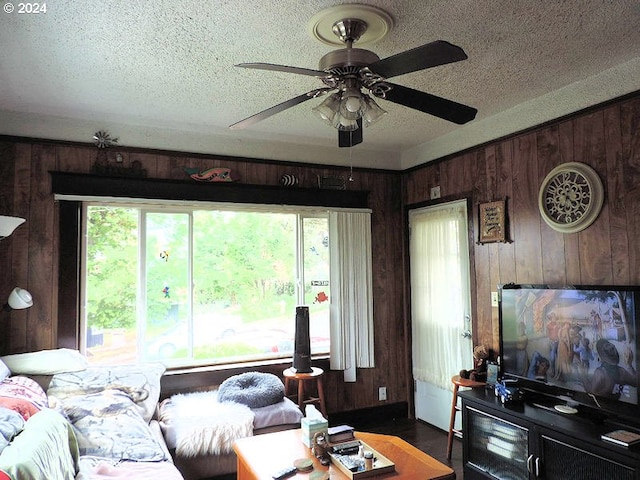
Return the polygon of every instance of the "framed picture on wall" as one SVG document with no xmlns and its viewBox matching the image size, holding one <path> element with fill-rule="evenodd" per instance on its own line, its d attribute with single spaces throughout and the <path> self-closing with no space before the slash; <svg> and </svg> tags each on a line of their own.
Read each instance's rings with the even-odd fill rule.
<svg viewBox="0 0 640 480">
<path fill-rule="evenodd" d="M 479 239 L 479 243 L 506 242 L 505 223 L 505 206 L 506 202 L 503 200 L 479 204 L 479 222 L 480 228 Z"/>
</svg>

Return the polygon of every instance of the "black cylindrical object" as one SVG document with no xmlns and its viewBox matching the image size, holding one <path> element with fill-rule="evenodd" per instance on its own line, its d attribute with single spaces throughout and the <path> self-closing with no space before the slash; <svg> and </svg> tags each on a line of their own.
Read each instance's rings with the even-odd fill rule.
<svg viewBox="0 0 640 480">
<path fill-rule="evenodd" d="M 297 306 L 296 311 L 295 338 L 294 351 L 292 369 L 295 373 L 312 373 L 311 362 L 310 341 L 309 308 L 306 306 Z"/>
</svg>

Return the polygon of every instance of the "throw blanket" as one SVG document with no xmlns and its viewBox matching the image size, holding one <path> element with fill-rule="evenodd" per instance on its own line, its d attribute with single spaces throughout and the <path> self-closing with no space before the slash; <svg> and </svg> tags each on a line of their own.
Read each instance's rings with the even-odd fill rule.
<svg viewBox="0 0 640 480">
<path fill-rule="evenodd" d="M 183 477 L 172 462 L 121 462 L 114 464 L 102 460 L 91 466 L 83 465 L 83 459 L 81 459 L 81 468 L 76 480 L 103 480 L 116 479 L 129 480 L 133 479 L 138 480 L 181 480 Z"/>
<path fill-rule="evenodd" d="M 21 432 L 24 427 L 25 422 L 22 416 L 15 411 L 4 407 L 0 407 L 0 454 L 17 434 Z"/>
<path fill-rule="evenodd" d="M 0 455 L 0 470 L 6 472 L 10 478 L 22 480 L 40 480 L 45 479 L 68 480 L 74 480 L 77 472 L 79 452 L 74 433 L 72 427 L 62 415 L 50 409 L 44 409 L 30 417 L 21 433 L 15 437 L 10 445 L 6 447 Z"/>
<path fill-rule="evenodd" d="M 172 424 L 175 430 L 176 438 L 176 454 L 183 457 L 193 457 L 197 455 L 215 455 L 231 452 L 234 442 L 238 439 L 253 435 L 253 426 L 254 414 L 246 405 L 229 402 L 217 402 L 217 391 L 201 392 L 174 395 L 167 406 L 162 409 L 161 422 L 165 424 Z"/>
</svg>

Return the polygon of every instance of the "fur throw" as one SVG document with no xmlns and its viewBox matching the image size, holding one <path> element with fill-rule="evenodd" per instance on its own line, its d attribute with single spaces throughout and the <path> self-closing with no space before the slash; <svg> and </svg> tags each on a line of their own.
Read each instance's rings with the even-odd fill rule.
<svg viewBox="0 0 640 480">
<path fill-rule="evenodd" d="M 173 395 L 171 399 L 172 407 L 163 414 L 163 420 L 174 424 L 176 433 L 176 454 L 183 457 L 193 457 L 197 455 L 214 455 L 231 452 L 234 442 L 238 439 L 253 435 L 253 426 L 254 414 L 246 405 L 230 402 L 218 402 L 216 391 Z"/>
</svg>

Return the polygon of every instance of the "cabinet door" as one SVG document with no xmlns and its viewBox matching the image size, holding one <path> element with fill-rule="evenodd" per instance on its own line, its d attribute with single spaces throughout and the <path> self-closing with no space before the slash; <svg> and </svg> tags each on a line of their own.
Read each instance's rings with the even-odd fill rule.
<svg viewBox="0 0 640 480">
<path fill-rule="evenodd" d="M 523 426 L 514 424 L 503 419 L 486 413 L 466 405 L 464 419 L 465 425 L 463 438 L 466 448 L 466 452 L 464 468 L 465 478 L 482 478 L 489 474 L 498 479 L 521 480 L 527 480 L 529 476 L 527 465 L 527 461 L 530 457 L 529 436 L 529 429 Z"/>
<path fill-rule="evenodd" d="M 540 438 L 541 446 L 541 459 L 542 471 L 540 476 L 546 480 L 587 479 L 628 480 L 636 480 L 636 473 L 634 468 L 611 459 L 609 453 L 606 459 L 592 452 L 570 445 L 555 438 L 543 434 Z"/>
</svg>

